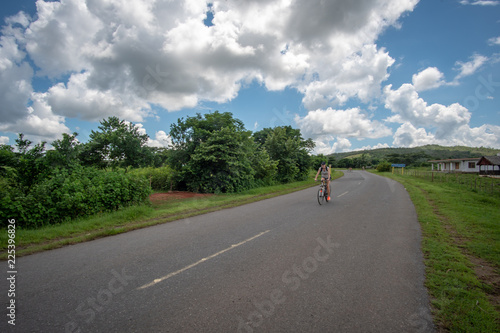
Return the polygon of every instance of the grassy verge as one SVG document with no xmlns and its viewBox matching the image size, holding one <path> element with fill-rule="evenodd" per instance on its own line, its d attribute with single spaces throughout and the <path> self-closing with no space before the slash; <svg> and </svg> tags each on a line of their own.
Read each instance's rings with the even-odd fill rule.
<svg viewBox="0 0 500 333">
<path fill-rule="evenodd" d="M 79 219 L 58 225 L 48 226 L 38 229 L 16 229 L 16 253 L 17 257 L 87 241 L 176 220 L 254 202 L 297 191 L 316 185 L 312 176 L 307 180 L 288 184 L 257 188 L 236 194 L 224 194 L 198 198 L 172 200 L 160 204 L 129 207 L 115 212 L 87 218 Z M 7 231 L 0 233 L 1 253 L 0 260 L 7 260 L 7 248 L 8 236 Z M 337 171 L 333 175 L 334 179 L 343 176 L 341 172 Z"/>
<path fill-rule="evenodd" d="M 423 234 L 422 247 L 425 259 L 426 271 L 426 285 L 429 291 L 436 325 L 440 331 L 463 332 L 499 332 L 500 263 L 500 198 L 466 189 L 455 184 L 433 182 L 409 176 L 393 175 L 389 173 L 380 174 L 395 179 L 404 185 L 409 193 L 416 209 Z"/>
</svg>

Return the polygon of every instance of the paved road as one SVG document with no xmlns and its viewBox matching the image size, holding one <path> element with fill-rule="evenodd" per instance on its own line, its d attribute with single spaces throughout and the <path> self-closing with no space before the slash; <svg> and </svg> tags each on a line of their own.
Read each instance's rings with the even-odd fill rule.
<svg viewBox="0 0 500 333">
<path fill-rule="evenodd" d="M 255 203 L 21 258 L 17 262 L 18 273 L 16 283 L 16 327 L 8 326 L 5 307 L 0 325 L 0 332 L 385 332 L 433 332 L 424 280 L 424 269 L 420 245 L 421 235 L 414 208 L 404 188 L 394 181 L 364 172 L 354 171 L 333 182 L 333 202 L 318 206 L 315 188 Z M 7 285 L 4 278 L 1 288 L 2 305 L 7 305 Z"/>
</svg>

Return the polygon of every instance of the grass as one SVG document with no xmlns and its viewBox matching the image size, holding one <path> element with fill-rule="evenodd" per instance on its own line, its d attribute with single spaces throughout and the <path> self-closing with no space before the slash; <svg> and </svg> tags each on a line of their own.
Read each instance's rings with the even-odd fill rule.
<svg viewBox="0 0 500 333">
<path fill-rule="evenodd" d="M 422 245 L 426 268 L 426 285 L 430 294 L 435 323 L 439 331 L 462 332 L 500 332 L 499 317 L 499 292 L 498 287 L 500 272 L 500 198 L 473 191 L 452 183 L 438 183 L 409 176 L 393 175 L 389 173 L 380 174 L 395 179 L 405 186 L 416 208 L 423 235 Z"/>
<path fill-rule="evenodd" d="M 102 214 L 97 216 L 78 219 L 58 225 L 47 226 L 37 229 L 16 229 L 16 256 L 18 257 L 70 245 L 146 227 L 236 206 L 270 198 L 300 190 L 316 185 L 311 175 L 307 180 L 293 183 L 257 188 L 235 194 L 223 194 L 197 198 L 171 200 L 158 204 L 128 207 L 115 212 Z M 0 241 L 1 247 L 0 260 L 7 260 L 7 251 L 8 234 L 5 232 L 0 234 Z M 342 176 L 342 172 L 336 171 L 332 176 L 337 179 Z"/>
</svg>

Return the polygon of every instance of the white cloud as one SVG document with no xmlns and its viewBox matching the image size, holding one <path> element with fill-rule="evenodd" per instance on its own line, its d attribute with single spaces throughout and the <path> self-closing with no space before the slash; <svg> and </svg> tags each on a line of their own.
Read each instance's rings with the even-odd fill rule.
<svg viewBox="0 0 500 333">
<path fill-rule="evenodd" d="M 379 143 L 373 146 L 367 145 L 369 146 L 364 146 L 360 148 L 356 149 L 354 149 L 358 151 L 367 150 L 371 150 L 383 148 L 389 148 L 390 146 L 386 143 Z"/>
<path fill-rule="evenodd" d="M 478 54 L 474 54 L 471 58 L 471 60 L 465 63 L 460 61 L 457 61 L 455 65 L 456 65 L 457 69 L 460 73 L 455 77 L 455 81 L 456 81 L 464 77 L 469 76 L 473 74 L 484 64 L 489 60 L 488 57 L 483 56 Z"/>
<path fill-rule="evenodd" d="M 325 110 L 319 109 L 315 111 L 310 111 L 306 116 L 302 118 L 297 115 L 295 118 L 296 123 L 305 137 L 309 137 L 314 139 L 326 136 L 333 136 L 363 138 L 379 138 L 391 135 L 392 133 L 390 129 L 378 121 L 369 119 L 369 117 L 359 109 L 355 108 L 344 110 L 337 110 L 329 108 Z"/>
<path fill-rule="evenodd" d="M 418 94 L 414 86 L 410 84 L 404 84 L 398 89 L 393 91 L 391 85 L 384 87 L 385 99 L 385 107 L 395 113 L 395 116 L 388 118 L 387 121 L 404 123 L 408 122 L 415 126 L 430 127 L 436 128 L 437 139 L 451 134 L 459 127 L 468 123 L 471 116 L 470 112 L 464 107 L 457 103 L 447 106 L 437 104 L 428 105 Z"/>
<path fill-rule="evenodd" d="M 454 146 L 458 145 L 478 147 L 500 147 L 500 126 L 490 125 L 484 125 L 472 128 L 468 125 L 464 125 L 457 128 L 453 135 L 438 138 L 435 134 L 423 128 L 418 128 L 407 122 L 400 127 L 399 127 L 394 136 L 393 145 L 399 147 L 412 147 L 430 144 L 437 144 L 447 146 Z"/>
<path fill-rule="evenodd" d="M 333 63 L 325 75 L 326 79 L 311 82 L 300 90 L 304 93 L 303 104 L 308 109 L 324 108 L 330 105 L 342 105 L 350 98 L 356 97 L 363 102 L 367 103 L 370 99 L 380 96 L 380 84 L 388 78 L 387 69 L 395 62 L 385 50 L 377 50 L 376 46 L 372 44 L 366 45 L 357 53 L 351 55 L 339 62 L 337 67 Z"/>
<path fill-rule="evenodd" d="M 64 117 L 77 118 L 96 121 L 109 116 L 117 116 L 132 121 L 143 121 L 144 117 L 150 114 L 150 106 L 145 100 L 138 98 L 134 93 L 125 94 L 131 87 L 125 76 L 121 82 L 115 82 L 121 87 L 115 87 L 116 90 L 122 90 L 124 94 L 116 94 L 111 90 L 97 89 L 91 88 L 90 78 L 91 74 L 88 72 L 77 74 L 73 74 L 70 78 L 67 84 L 60 83 L 51 87 L 45 96 L 47 102 L 55 113 Z"/>
<path fill-rule="evenodd" d="M 93 120 L 114 115 L 133 121 L 141 121 L 152 114 L 150 105 L 154 104 L 170 111 L 196 106 L 200 101 L 227 102 L 236 97 L 243 84 L 256 79 L 271 91 L 291 87 L 303 92 L 305 108 L 314 109 L 344 104 L 347 99 L 356 98 L 364 102 L 380 95 L 380 84 L 388 78 L 387 70 L 394 62 L 387 52 L 373 45 L 380 34 L 387 26 L 398 25 L 397 21 L 404 12 L 412 11 L 419 0 L 342 1 L 296 0 L 213 1 L 211 9 L 214 14 L 213 27 L 203 25 L 208 5 L 205 1 L 123 0 L 89 1 L 67 0 L 62 2 L 37 1 L 37 13 L 33 19 L 21 14 L 7 20 L 1 36 L 0 62 L 2 82 L 14 82 L 19 87 L 11 99 L 5 98 L 6 104 L 1 118 L 2 128 L 20 128 L 18 120 L 32 118 L 37 112 L 28 111 L 32 92 L 31 83 L 34 73 L 59 82 L 39 96 L 51 111 L 47 119 L 63 126 L 66 118 Z M 24 60 L 27 54 L 36 65 L 32 70 Z M 53 135 L 46 130 L 45 136 Z"/>
<path fill-rule="evenodd" d="M 330 142 L 335 140 L 335 138 L 326 136 L 320 139 L 314 140 L 316 146 L 314 152 L 316 154 L 320 154 L 327 155 L 332 154 L 338 152 L 349 151 L 352 145 L 348 139 L 342 137 L 338 137 L 334 143 L 330 145 Z"/>
<path fill-rule="evenodd" d="M 444 84 L 443 75 L 436 67 L 430 67 L 418 73 L 413 75 L 412 79 L 413 85 L 417 91 L 422 91 L 436 88 Z"/>
<path fill-rule="evenodd" d="M 27 137 L 36 139 L 38 141 L 44 141 L 51 142 L 61 137 L 63 133 L 70 133 L 69 129 L 64 123 L 64 117 L 55 115 L 46 100 L 46 93 L 34 93 L 32 95 L 33 105 L 27 108 L 28 114 L 25 118 L 16 120 L 15 122 L 9 123 L 0 123 L 0 131 L 3 131 L 17 133 L 23 133 Z"/>
<path fill-rule="evenodd" d="M 428 134 L 424 128 L 417 128 L 409 122 L 404 122 L 397 130 L 394 137 L 393 145 L 397 147 L 412 147 L 425 145 L 430 144 L 437 144 L 436 139 L 433 134 Z"/>
<path fill-rule="evenodd" d="M 488 44 L 491 45 L 500 45 L 500 36 L 498 37 L 493 37 L 488 40 Z"/>
<path fill-rule="evenodd" d="M 460 3 L 464 5 L 470 5 L 489 6 L 495 6 L 500 4 L 500 1 L 496 0 L 476 0 L 472 1 L 466 0 L 461 0 Z"/>
<path fill-rule="evenodd" d="M 89 60 L 86 55 L 88 47 L 96 41 L 97 34 L 103 27 L 103 23 L 90 12 L 85 2 L 79 1 L 70 1 L 54 2 L 36 1 L 38 19 L 32 22 L 26 31 L 23 42 L 26 43 L 26 50 L 44 75 L 55 77 L 74 71 L 78 72 L 89 67 Z"/>
<path fill-rule="evenodd" d="M 167 148 L 171 148 L 173 144 L 170 135 L 166 134 L 166 132 L 160 130 L 160 131 L 156 132 L 155 137 L 155 139 L 153 139 L 149 138 L 147 145 L 151 147 Z"/>
<path fill-rule="evenodd" d="M 0 136 L 0 144 L 8 144 L 10 140 L 9 137 L 4 136 Z"/>
<path fill-rule="evenodd" d="M 393 144 L 397 146 L 410 147 L 431 144 L 500 147 L 500 126 L 490 125 L 484 125 L 480 127 L 471 128 L 469 123 L 471 116 L 470 112 L 464 107 L 457 103 L 446 106 L 439 104 L 428 105 L 418 94 L 414 86 L 410 84 L 404 84 L 398 89 L 393 91 L 391 86 L 386 86 L 384 90 L 386 107 L 395 114 L 386 120 L 403 124 L 395 131 Z"/>
</svg>

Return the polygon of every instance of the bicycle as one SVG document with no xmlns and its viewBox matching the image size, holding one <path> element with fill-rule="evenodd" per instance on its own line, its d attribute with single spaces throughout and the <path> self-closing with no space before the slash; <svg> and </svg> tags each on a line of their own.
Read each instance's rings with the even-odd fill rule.
<svg viewBox="0 0 500 333">
<path fill-rule="evenodd" d="M 318 190 L 318 192 L 317 197 L 319 205 L 323 205 L 322 204 L 323 199 L 324 201 L 329 202 L 328 197 L 326 181 L 323 178 L 321 181 L 320 187 Z"/>
</svg>

